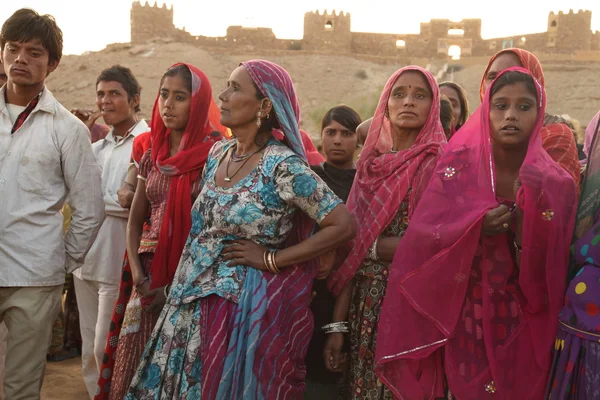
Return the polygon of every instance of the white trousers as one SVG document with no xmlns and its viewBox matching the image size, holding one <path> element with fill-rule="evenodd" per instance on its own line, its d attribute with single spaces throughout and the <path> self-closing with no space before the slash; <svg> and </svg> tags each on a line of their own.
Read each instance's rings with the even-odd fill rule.
<svg viewBox="0 0 600 400">
<path fill-rule="evenodd" d="M 118 285 L 80 279 L 73 275 L 79 313 L 82 342 L 82 371 L 85 385 L 91 399 L 95 397 L 98 387 L 99 370 L 101 366 L 107 337 L 109 331 L 113 309 L 118 295 Z"/>
</svg>

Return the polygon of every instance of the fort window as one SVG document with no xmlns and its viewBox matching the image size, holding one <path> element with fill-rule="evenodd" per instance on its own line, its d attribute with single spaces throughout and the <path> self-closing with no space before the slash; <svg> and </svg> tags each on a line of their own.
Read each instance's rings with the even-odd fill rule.
<svg viewBox="0 0 600 400">
<path fill-rule="evenodd" d="M 327 30 L 332 30 L 333 28 L 333 22 L 330 20 L 329 20 L 325 23 L 324 28 Z"/>
<path fill-rule="evenodd" d="M 557 27 L 557 21 L 555 20 L 554 19 L 551 23 L 551 27 Z"/>
<path fill-rule="evenodd" d="M 461 47 L 456 45 L 451 45 L 448 50 L 448 56 L 449 56 L 454 60 L 459 60 L 461 56 Z"/>
<path fill-rule="evenodd" d="M 449 30 L 448 31 L 448 35 L 451 36 L 464 36 L 465 31 L 462 29 L 451 29 Z"/>
<path fill-rule="evenodd" d="M 405 48 L 406 44 L 407 43 L 403 40 L 397 40 L 396 43 L 396 48 Z"/>
</svg>

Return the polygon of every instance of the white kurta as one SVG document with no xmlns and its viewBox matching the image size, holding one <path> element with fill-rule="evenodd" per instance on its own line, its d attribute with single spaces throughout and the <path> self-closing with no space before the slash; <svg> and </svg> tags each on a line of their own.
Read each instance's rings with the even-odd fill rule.
<svg viewBox="0 0 600 400">
<path fill-rule="evenodd" d="M 148 125 L 142 120 L 123 138 L 117 143 L 111 131 L 106 138 L 93 144 L 93 150 L 99 165 L 102 170 L 102 192 L 105 204 L 106 217 L 97 237 L 89 251 L 83 266 L 74 272 L 75 276 L 83 280 L 88 280 L 119 285 L 123 258 L 126 246 L 126 232 L 129 210 L 120 206 L 117 193 L 122 183 L 126 178 L 130 162 L 133 145 L 133 141 L 136 136 L 149 130 Z"/>
</svg>

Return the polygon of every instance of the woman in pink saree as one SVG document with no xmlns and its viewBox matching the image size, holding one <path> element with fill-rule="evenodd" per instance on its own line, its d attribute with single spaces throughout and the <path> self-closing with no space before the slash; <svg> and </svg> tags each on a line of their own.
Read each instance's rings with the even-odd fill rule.
<svg viewBox="0 0 600 400">
<path fill-rule="evenodd" d="M 541 134 L 546 101 L 544 89 L 528 70 L 517 67 L 502 72 L 487 89 L 483 104 L 455 136 L 443 155 L 406 233 L 398 248 L 390 271 L 388 291 L 397 295 L 385 298 L 379 326 L 380 336 L 376 351 L 376 373 L 399 399 L 430 399 L 444 396 L 444 375 L 450 392 L 459 400 L 494 398 L 499 399 L 542 399 L 551 360 L 551 350 L 557 328 L 557 315 L 563 302 L 570 241 L 576 204 L 576 190 L 573 178 L 542 149 Z"/>
</svg>

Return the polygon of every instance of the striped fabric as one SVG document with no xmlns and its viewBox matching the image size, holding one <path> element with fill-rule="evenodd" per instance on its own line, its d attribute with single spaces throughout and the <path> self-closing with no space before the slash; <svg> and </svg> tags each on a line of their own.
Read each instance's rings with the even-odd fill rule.
<svg viewBox="0 0 600 400">
<path fill-rule="evenodd" d="M 276 117 L 281 129 L 278 139 L 285 137 L 293 151 L 297 154 L 301 156 L 306 160 L 306 156 L 298 122 L 300 119 L 300 111 L 299 104 L 291 77 L 281 66 L 266 60 L 251 60 L 240 64 L 244 66 L 259 89 L 272 103 Z"/>
<path fill-rule="evenodd" d="M 359 230 L 355 238 L 349 245 L 350 253 L 339 269 L 332 274 L 328 284 L 333 293 L 339 293 L 344 286 L 353 276 L 365 257 L 370 246 L 389 224 L 398 211 L 400 204 L 408 194 L 409 200 L 409 217 L 411 216 L 426 187 L 446 141 L 446 137 L 440 121 L 440 97 L 437 82 L 430 72 L 418 66 L 410 66 L 400 69 L 390 77 L 383 91 L 373 118 L 364 148 L 358 161 L 356 178 L 348 200 L 348 209 L 355 216 Z M 393 144 L 391 124 L 385 116 L 389 97 L 394 84 L 401 74 L 407 71 L 417 71 L 423 74 L 428 81 L 433 97 L 430 113 L 424 126 L 411 147 L 397 153 L 390 153 Z"/>
</svg>

